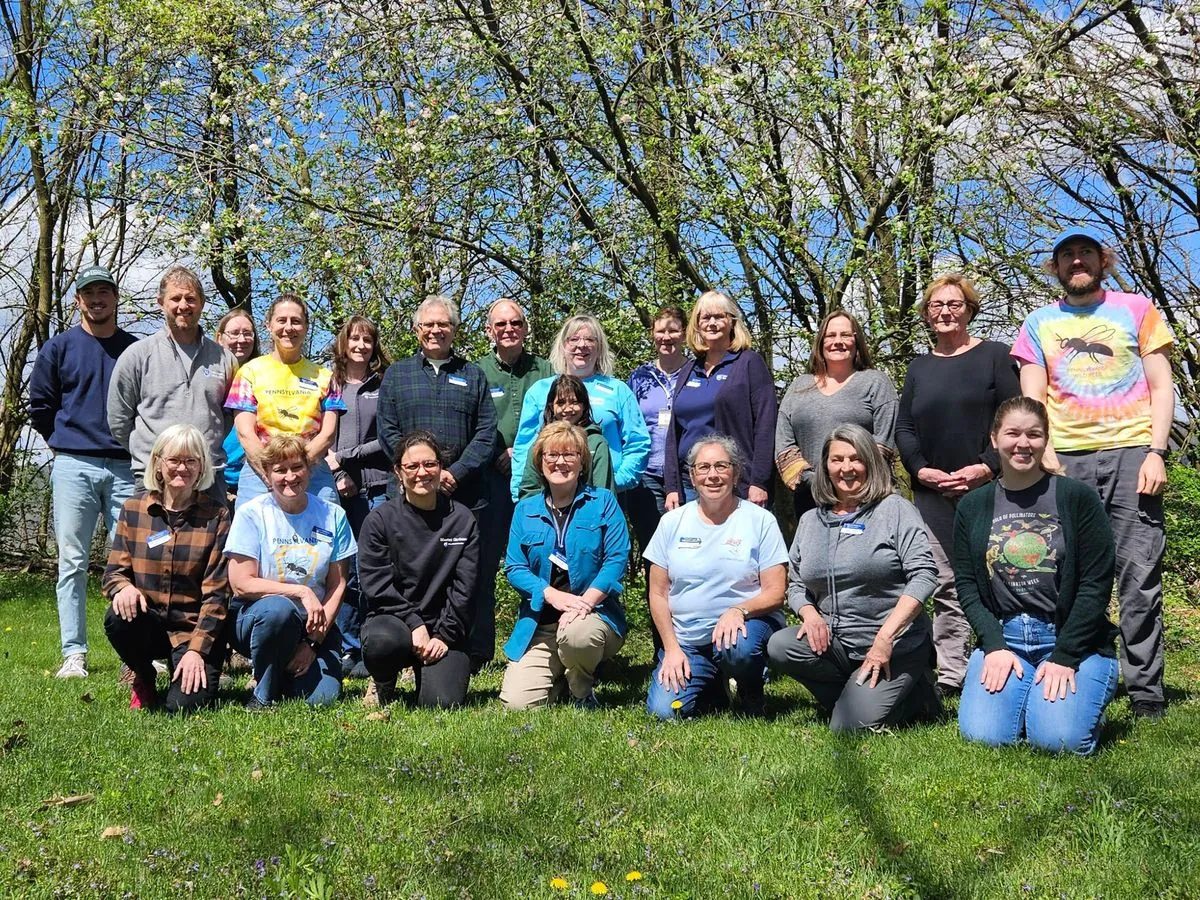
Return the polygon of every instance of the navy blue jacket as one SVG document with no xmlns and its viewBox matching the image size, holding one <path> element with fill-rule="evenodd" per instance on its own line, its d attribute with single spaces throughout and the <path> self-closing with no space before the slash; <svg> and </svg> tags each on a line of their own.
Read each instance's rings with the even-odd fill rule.
<svg viewBox="0 0 1200 900">
<path fill-rule="evenodd" d="M 53 450 L 77 454 L 129 460 L 131 455 L 111 434 L 107 417 L 108 389 L 117 360 L 126 349 L 138 340 L 135 336 L 118 328 L 113 336 L 99 339 L 77 325 L 50 339 L 41 349 L 34 364 L 29 386 L 29 408 L 31 424 Z"/>
</svg>

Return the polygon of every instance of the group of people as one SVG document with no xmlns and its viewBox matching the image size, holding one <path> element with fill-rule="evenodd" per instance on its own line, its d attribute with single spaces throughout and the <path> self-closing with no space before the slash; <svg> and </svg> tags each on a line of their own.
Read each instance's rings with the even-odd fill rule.
<svg viewBox="0 0 1200 900">
<path fill-rule="evenodd" d="M 86 675 L 84 600 L 88 546 L 102 512 L 114 541 L 104 580 L 107 637 L 131 673 L 131 706 L 191 710 L 212 701 L 229 647 L 250 659 L 255 708 L 292 696 L 318 705 L 338 698 L 343 675 L 369 675 L 376 702 L 394 701 L 402 671 L 412 668 L 418 705 L 456 706 L 496 647 L 495 587 L 500 564 L 519 601 L 499 699 L 512 710 L 563 701 L 594 708 L 596 672 L 622 648 L 628 629 L 622 594 L 634 536 L 642 554 L 656 658 L 645 707 L 658 718 L 686 717 L 714 708 L 761 716 L 768 672 L 798 679 L 841 731 L 898 724 L 939 716 L 944 697 L 960 692 L 959 725 L 967 739 L 1089 754 L 1121 673 L 1137 716 L 1164 713 L 1161 567 L 1166 448 L 1174 407 L 1169 358 L 1172 336 L 1149 299 L 1101 287 L 1115 260 L 1097 233 L 1073 228 L 1055 240 L 1046 265 L 1065 295 L 1028 316 L 1013 348 L 970 334 L 980 297 L 968 278 L 949 274 L 928 285 L 919 309 L 934 346 L 911 363 L 900 393 L 873 363 L 861 323 L 841 309 L 819 323 L 808 368 L 778 400 L 769 367 L 755 351 L 741 309 L 728 295 L 710 290 L 690 310 L 662 308 L 650 324 L 655 358 L 619 381 L 604 327 L 590 314 L 567 318 L 544 360 L 526 348 L 530 322 L 517 302 L 501 298 L 486 313 L 491 351 L 473 364 L 454 352 L 460 310 L 445 296 L 426 297 L 412 317 L 419 351 L 390 364 L 372 322 L 355 315 L 335 336 L 332 369 L 305 359 L 309 313 L 300 297 L 283 294 L 266 310 L 271 352 L 263 355 L 248 311 L 228 312 L 212 341 L 199 330 L 205 295 L 196 274 L 176 266 L 159 283 L 164 329 L 138 342 L 116 326 L 117 282 L 100 266 L 83 270 L 76 283 L 81 323 L 46 343 L 33 369 L 30 417 L 55 454 L 52 483 L 59 554 L 58 604 L 66 677 Z M 792 494 L 798 522 L 790 550 L 771 510 L 777 478 Z M 912 503 L 893 484 L 896 456 L 910 475 Z M 155 660 L 170 671 L 165 701 L 157 692 Z M 1106 617 L 1115 580 L 1121 628 Z"/>
</svg>

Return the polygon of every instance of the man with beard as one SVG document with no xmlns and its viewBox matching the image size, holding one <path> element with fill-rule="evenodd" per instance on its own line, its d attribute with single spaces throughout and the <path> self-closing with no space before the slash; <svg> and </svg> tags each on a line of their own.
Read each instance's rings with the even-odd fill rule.
<svg viewBox="0 0 1200 900">
<path fill-rule="evenodd" d="M 1164 714 L 1163 675 L 1162 560 L 1165 544 L 1162 496 L 1166 483 L 1165 457 L 1175 404 L 1169 355 L 1174 338 L 1149 298 L 1102 289 L 1103 276 L 1114 269 L 1114 256 L 1097 233 L 1085 228 L 1071 228 L 1058 237 L 1045 267 L 1065 288 L 1065 297 L 1028 315 L 1011 353 L 1019 361 L 1022 393 L 1047 404 L 1051 426 L 1050 442 L 1042 462 L 1045 467 L 1064 466 L 1068 476 L 1091 485 L 1099 492 L 1112 527 L 1116 548 L 1116 571 L 1123 650 L 1122 671 L 1135 716 L 1157 718 Z"/>
<path fill-rule="evenodd" d="M 105 268 L 94 264 L 83 269 L 76 278 L 76 303 L 82 316 L 79 324 L 49 339 L 38 353 L 30 378 L 29 411 L 31 424 L 47 443 L 54 456 L 51 480 L 53 511 L 58 558 L 57 603 L 64 663 L 55 675 L 59 678 L 87 677 L 86 594 L 89 553 L 97 522 L 103 514 L 110 539 L 123 503 L 135 492 L 129 452 L 111 434 L 106 414 L 108 388 L 118 359 L 137 339 L 117 326 L 118 287 L 113 275 Z"/>
</svg>

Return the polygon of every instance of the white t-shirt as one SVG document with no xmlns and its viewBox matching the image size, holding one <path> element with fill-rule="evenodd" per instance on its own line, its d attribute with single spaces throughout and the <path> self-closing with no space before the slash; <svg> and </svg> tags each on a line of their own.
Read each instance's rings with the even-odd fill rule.
<svg viewBox="0 0 1200 900">
<path fill-rule="evenodd" d="M 339 505 L 329 503 L 312 494 L 307 494 L 308 504 L 303 512 L 293 515 L 284 512 L 270 493 L 255 498 L 236 511 L 227 538 L 224 552 L 257 559 L 260 577 L 285 583 L 306 585 L 324 602 L 329 563 L 349 559 L 357 553 L 356 543 L 344 512 Z"/>
<path fill-rule="evenodd" d="M 706 524 L 699 515 L 697 502 L 693 501 L 665 514 L 643 555 L 645 559 L 667 570 L 670 580 L 668 599 L 674 629 L 681 645 L 696 647 L 711 643 L 713 629 L 723 612 L 748 600 L 760 592 L 760 574 L 762 570 L 788 562 L 788 552 L 778 525 L 772 513 L 745 500 L 739 500 L 734 512 L 720 525 Z M 781 611 L 773 616 L 783 623 Z"/>
</svg>

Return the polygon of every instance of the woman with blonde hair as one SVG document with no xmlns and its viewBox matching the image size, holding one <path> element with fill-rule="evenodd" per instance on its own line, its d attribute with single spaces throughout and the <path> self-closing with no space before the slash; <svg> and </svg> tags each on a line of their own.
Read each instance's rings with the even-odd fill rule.
<svg viewBox="0 0 1200 900">
<path fill-rule="evenodd" d="M 594 316 L 581 314 L 572 316 L 562 325 L 553 342 L 549 356 L 551 364 L 558 375 L 573 375 L 582 380 L 587 389 L 593 417 L 609 446 L 615 486 L 618 493 L 636 487 L 646 466 L 650 450 L 650 438 L 633 392 L 623 381 L 613 377 L 613 357 L 604 329 Z M 534 383 L 526 392 L 522 403 L 519 426 L 514 440 L 510 489 L 513 500 L 518 499 L 530 449 L 542 426 L 547 399 L 555 379 L 551 376 Z"/>
<path fill-rule="evenodd" d="M 203 434 L 192 425 L 180 424 L 163 429 L 153 445 L 144 477 L 146 491 L 126 501 L 120 513 L 101 589 L 112 605 L 105 616 L 105 632 L 116 653 L 133 674 L 130 708 L 153 709 L 160 703 L 153 661 L 167 659 L 170 676 L 164 709 L 169 712 L 191 712 L 214 701 L 226 647 L 222 633 L 228 610 L 229 592 L 226 562 L 222 553 L 230 525 L 229 510 L 205 493 L 214 481 L 212 458 Z"/>
<path fill-rule="evenodd" d="M 774 384 L 768 365 L 752 348 L 752 339 L 739 306 L 726 294 L 715 290 L 703 293 L 688 318 L 687 343 L 694 356 L 683 363 L 675 383 L 664 461 L 665 510 L 674 509 L 697 496 L 685 462 L 695 442 L 716 433 L 733 439 L 747 463 L 740 472 L 734 493 L 761 507 L 769 507 L 774 488 L 773 450 L 778 408 Z"/>
</svg>

